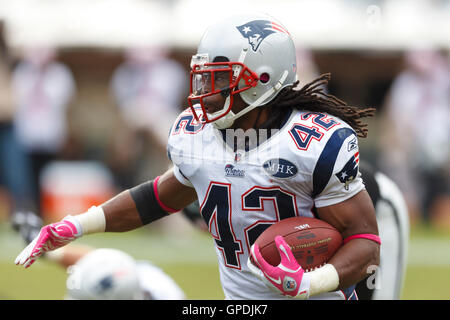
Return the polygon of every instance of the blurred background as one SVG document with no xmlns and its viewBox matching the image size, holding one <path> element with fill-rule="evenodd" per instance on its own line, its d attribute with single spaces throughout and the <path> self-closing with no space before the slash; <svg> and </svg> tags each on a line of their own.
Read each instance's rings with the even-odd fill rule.
<svg viewBox="0 0 450 320">
<path fill-rule="evenodd" d="M 46 222 L 53 222 L 68 214 L 82 212 L 92 205 L 99 204 L 124 189 L 153 178 L 169 166 L 165 148 L 169 128 L 178 113 L 187 106 L 189 63 L 204 30 L 211 23 L 234 12 L 255 10 L 268 13 L 284 23 L 295 41 L 298 52 L 298 75 L 302 85 L 322 73 L 331 72 L 328 91 L 352 105 L 376 107 L 377 116 L 369 121 L 369 137 L 360 141 L 361 157 L 384 172 L 398 184 L 407 202 L 411 220 L 411 235 L 405 286 L 402 295 L 403 299 L 450 299 L 450 189 L 450 0 L 320 0 L 230 0 L 226 2 L 190 0 L 0 0 L 0 299 L 59 299 L 63 297 L 66 271 L 50 262 L 42 261 L 26 271 L 13 265 L 13 260 L 26 243 L 11 228 L 9 218 L 12 212 L 26 210 L 38 211 Z M 159 265 L 178 281 L 190 299 L 223 299 L 212 241 L 180 215 L 166 218 L 156 224 L 125 234 L 94 235 L 79 241 L 98 246 L 107 246 L 122 249 L 138 258 L 150 259 Z"/>
</svg>

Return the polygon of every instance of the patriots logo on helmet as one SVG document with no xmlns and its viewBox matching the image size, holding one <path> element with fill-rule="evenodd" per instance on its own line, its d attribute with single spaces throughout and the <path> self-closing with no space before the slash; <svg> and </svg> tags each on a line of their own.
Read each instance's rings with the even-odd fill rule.
<svg viewBox="0 0 450 320">
<path fill-rule="evenodd" d="M 276 32 L 281 32 L 289 34 L 283 27 L 276 23 L 266 20 L 254 20 L 243 25 L 236 27 L 243 36 L 248 39 L 249 44 L 252 46 L 253 51 L 257 51 L 260 45 L 265 38 L 269 35 Z"/>
<path fill-rule="evenodd" d="M 349 190 L 349 185 L 356 177 L 358 172 L 359 152 L 358 152 L 354 154 L 344 166 L 336 175 L 340 182 L 345 184 L 345 190 Z"/>
</svg>

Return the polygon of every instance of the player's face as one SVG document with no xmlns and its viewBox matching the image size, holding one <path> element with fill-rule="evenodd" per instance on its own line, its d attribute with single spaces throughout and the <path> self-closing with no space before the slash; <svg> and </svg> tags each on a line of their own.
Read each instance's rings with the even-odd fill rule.
<svg viewBox="0 0 450 320">
<path fill-rule="evenodd" d="M 215 94 L 211 95 L 204 98 L 203 102 L 207 113 L 211 114 L 218 111 L 222 109 L 225 102 L 225 100 L 229 93 L 229 88 L 231 75 L 231 71 L 219 71 L 210 73 L 208 72 L 201 75 L 200 82 L 199 93 L 203 95 L 212 92 L 218 92 Z"/>
<path fill-rule="evenodd" d="M 203 99 L 203 104 L 208 114 L 212 114 L 222 109 L 230 92 L 230 84 L 232 80 L 232 71 L 216 71 L 214 72 L 205 72 L 197 77 L 196 82 L 196 94 L 202 95 L 212 92 L 217 92 L 217 93 L 207 96 Z M 238 112 L 244 108 L 245 104 L 238 94 L 235 98 L 232 109 L 234 113 Z"/>
</svg>

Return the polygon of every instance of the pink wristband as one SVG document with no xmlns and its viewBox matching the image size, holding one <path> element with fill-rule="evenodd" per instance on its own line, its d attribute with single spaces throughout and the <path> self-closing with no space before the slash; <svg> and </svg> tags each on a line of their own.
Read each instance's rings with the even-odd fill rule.
<svg viewBox="0 0 450 320">
<path fill-rule="evenodd" d="M 174 209 L 167 206 L 163 204 L 159 197 L 157 188 L 157 184 L 160 177 L 161 176 L 159 176 L 155 178 L 153 184 L 153 188 L 155 196 L 156 199 L 161 208 L 166 211 L 170 213 L 174 213 L 180 211 L 175 209 Z"/>
<path fill-rule="evenodd" d="M 372 234 L 357 234 L 348 237 L 344 239 L 344 244 L 345 244 L 352 240 L 357 238 L 361 238 L 371 240 L 379 244 L 381 244 L 381 240 L 379 236 Z"/>
</svg>

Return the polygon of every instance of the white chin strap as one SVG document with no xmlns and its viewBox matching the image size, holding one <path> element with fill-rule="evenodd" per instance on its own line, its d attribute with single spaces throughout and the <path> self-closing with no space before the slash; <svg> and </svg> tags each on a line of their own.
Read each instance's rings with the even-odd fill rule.
<svg viewBox="0 0 450 320">
<path fill-rule="evenodd" d="M 286 69 L 278 81 L 271 89 L 267 91 L 251 104 L 236 114 L 230 110 L 226 115 L 213 122 L 213 125 L 218 129 L 225 129 L 231 127 L 235 120 L 245 114 L 262 104 L 263 102 L 273 94 L 281 89 L 288 75 L 288 71 Z M 221 114 L 228 109 L 230 102 L 230 96 L 228 96 L 225 101 L 223 109 L 214 113 L 209 116 L 213 117 Z"/>
</svg>

